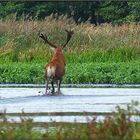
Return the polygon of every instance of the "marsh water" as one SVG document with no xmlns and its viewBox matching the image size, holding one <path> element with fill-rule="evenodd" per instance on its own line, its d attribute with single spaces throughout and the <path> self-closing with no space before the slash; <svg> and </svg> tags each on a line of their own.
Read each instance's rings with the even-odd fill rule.
<svg viewBox="0 0 140 140">
<path fill-rule="evenodd" d="M 18 115 L 23 112 L 29 115 L 27 116 L 33 118 L 34 122 L 48 122 L 52 121 L 61 122 L 73 122 L 76 120 L 79 122 L 85 122 L 88 120 L 92 119 L 95 114 L 98 115 L 98 120 L 100 120 L 104 119 L 104 114 L 111 113 L 111 112 L 116 110 L 116 106 L 118 105 L 121 107 L 126 108 L 127 104 L 130 104 L 132 100 L 140 102 L 140 88 L 64 88 L 64 86 L 61 90 L 63 94 L 63 96 L 44 96 L 45 88 L 28 87 L 2 87 L 4 88 L 0 88 L 0 112 L 4 112 L 5 110 L 8 115 L 8 120 L 13 119 L 17 121 L 20 121 Z M 136 108 L 139 109 L 140 105 Z"/>
</svg>

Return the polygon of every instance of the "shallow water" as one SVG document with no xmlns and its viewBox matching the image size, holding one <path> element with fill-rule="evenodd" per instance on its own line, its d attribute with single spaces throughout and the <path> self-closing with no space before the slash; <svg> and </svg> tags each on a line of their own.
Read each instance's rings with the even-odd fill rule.
<svg viewBox="0 0 140 140">
<path fill-rule="evenodd" d="M 125 87 L 123 88 L 132 87 L 136 87 L 140 88 L 140 84 L 61 84 L 62 87 L 79 87 L 77 88 L 84 87 Z M 25 88 L 32 87 L 45 87 L 45 84 L 0 84 L 0 87 L 27 87 Z"/>
<path fill-rule="evenodd" d="M 127 104 L 131 103 L 132 100 L 139 101 L 140 103 L 140 88 L 62 88 L 62 92 L 65 96 L 43 96 L 43 94 L 45 90 L 44 88 L 0 88 L 0 110 L 2 113 L 5 109 L 9 116 L 13 113 L 20 113 L 23 111 L 26 113 L 31 113 L 35 114 L 40 113 L 63 112 L 67 115 L 63 116 L 58 115 L 56 116 L 36 116 L 35 115 L 34 120 L 39 121 L 51 121 L 51 117 L 56 121 L 73 122 L 75 117 L 80 122 L 85 122 L 87 117 L 83 116 L 68 116 L 67 113 L 74 112 L 85 112 L 108 113 L 115 111 L 115 107 L 118 105 L 125 108 Z M 100 117 L 98 118 L 103 119 L 101 115 Z M 18 120 L 16 116 L 15 115 L 15 119 Z M 140 109 L 140 106 L 137 108 Z"/>
</svg>

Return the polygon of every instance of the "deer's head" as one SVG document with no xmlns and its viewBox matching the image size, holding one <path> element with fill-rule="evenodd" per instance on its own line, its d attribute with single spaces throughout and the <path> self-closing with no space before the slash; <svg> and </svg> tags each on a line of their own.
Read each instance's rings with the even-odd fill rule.
<svg viewBox="0 0 140 140">
<path fill-rule="evenodd" d="M 57 45 L 49 41 L 47 36 L 42 33 L 39 31 L 38 33 L 39 37 L 43 39 L 45 43 L 49 44 L 54 51 L 55 53 L 55 51 L 64 49 L 70 40 L 74 32 L 71 30 L 68 31 L 67 29 L 65 30 L 67 34 L 67 39 L 65 44 L 61 45 Z"/>
</svg>

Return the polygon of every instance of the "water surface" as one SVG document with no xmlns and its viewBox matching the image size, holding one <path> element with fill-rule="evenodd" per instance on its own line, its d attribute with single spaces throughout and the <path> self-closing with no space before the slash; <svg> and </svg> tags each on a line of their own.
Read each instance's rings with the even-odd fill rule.
<svg viewBox="0 0 140 140">
<path fill-rule="evenodd" d="M 115 111 L 116 106 L 118 105 L 122 107 L 126 108 L 126 105 L 131 103 L 132 100 L 140 102 L 140 88 L 62 88 L 62 92 L 65 96 L 43 96 L 45 89 L 43 88 L 0 88 L 0 110 L 2 113 L 5 109 L 9 115 L 12 114 L 20 113 L 24 111 L 26 113 L 31 113 L 35 114 L 40 113 L 65 113 L 66 115 L 62 116 L 60 115 L 50 116 L 36 116 L 34 119 L 39 121 L 50 120 L 50 117 L 57 121 L 61 121 L 70 122 L 76 117 L 77 117 L 80 122 L 84 121 L 85 123 L 86 117 L 75 115 L 75 116 L 71 115 L 70 116 L 66 114 L 72 112 L 78 113 L 82 112 L 93 113 L 109 113 L 113 111 Z M 102 115 L 98 118 L 102 119 Z M 87 117 L 92 117 L 91 115 Z M 140 105 L 138 108 L 139 109 Z"/>
</svg>

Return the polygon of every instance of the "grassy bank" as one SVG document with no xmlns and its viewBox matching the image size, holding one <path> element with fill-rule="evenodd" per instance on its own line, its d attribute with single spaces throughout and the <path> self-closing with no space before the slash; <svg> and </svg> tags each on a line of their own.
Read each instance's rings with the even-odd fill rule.
<svg viewBox="0 0 140 140">
<path fill-rule="evenodd" d="M 33 19 L 16 21 L 14 16 L 4 21 L 0 21 L 0 83 L 43 83 L 44 65 L 48 62 L 51 57 L 51 51 L 49 46 L 45 44 L 37 35 L 37 32 L 40 30 L 46 33 L 51 41 L 57 44 L 63 44 L 66 39 L 66 34 L 64 31 L 65 28 L 72 28 L 75 32 L 73 37 L 64 51 L 66 60 L 67 66 L 66 74 L 64 78 L 64 83 L 140 83 L 140 62 L 140 24 L 138 23 L 125 24 L 121 26 L 113 26 L 110 24 L 106 24 L 95 26 L 87 22 L 78 25 L 71 19 L 67 19 L 67 16 L 62 16 L 56 19 L 52 16 L 48 17 L 43 21 L 31 20 Z"/>
<path fill-rule="evenodd" d="M 118 106 L 117 108 L 116 106 L 116 112 L 114 112 L 110 115 L 106 116 L 104 120 L 100 122 L 96 122 L 97 118 L 95 117 L 94 116 L 92 121 L 88 121 L 88 117 L 87 119 L 87 123 L 83 124 L 77 123 L 75 120 L 75 123 L 67 124 L 69 123 L 61 123 L 63 122 L 58 123 L 54 122 L 50 123 L 45 123 L 38 125 L 41 130 L 37 129 L 37 126 L 36 126 L 31 118 L 25 118 L 23 113 L 20 117 L 20 123 L 17 123 L 13 121 L 12 122 L 8 122 L 6 114 L 1 113 L 0 116 L 0 139 L 17 139 L 15 140 L 24 139 L 28 139 L 32 140 L 39 139 L 37 140 L 48 139 L 66 139 L 72 139 L 87 140 L 92 139 L 90 140 L 101 139 L 112 139 L 110 140 L 118 139 L 122 140 L 131 139 L 131 140 L 140 139 L 140 123 L 138 122 L 132 122 L 131 117 L 132 119 L 132 115 L 137 115 L 137 117 L 140 117 L 140 113 L 136 110 L 135 105 L 138 103 L 134 101 L 132 105 L 128 105 L 126 110 L 123 109 Z"/>
</svg>

